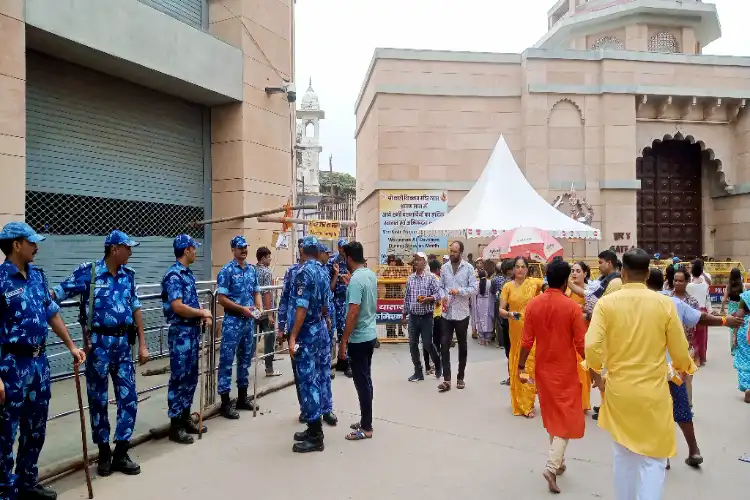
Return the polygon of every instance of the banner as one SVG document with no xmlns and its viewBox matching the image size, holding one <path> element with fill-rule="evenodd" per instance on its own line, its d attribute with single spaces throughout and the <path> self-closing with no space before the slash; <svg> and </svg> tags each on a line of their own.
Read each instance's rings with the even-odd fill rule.
<svg viewBox="0 0 750 500">
<path fill-rule="evenodd" d="M 403 299 L 377 299 L 376 308 L 376 324 L 397 324 L 401 323 L 404 303 Z"/>
<path fill-rule="evenodd" d="M 386 263 L 388 255 L 393 255 L 407 261 L 415 251 L 422 251 L 429 255 L 431 249 L 443 248 L 447 247 L 447 237 L 423 236 L 418 236 L 417 230 L 443 217 L 448 211 L 447 192 L 438 190 L 381 190 L 379 198 L 379 221 L 380 225 L 379 254 L 380 264 Z"/>
<path fill-rule="evenodd" d="M 709 286 L 709 294 L 711 302 L 716 304 L 720 304 L 722 300 L 724 294 L 726 290 L 726 285 L 720 285 L 716 286 Z"/>
<path fill-rule="evenodd" d="M 310 220 L 308 223 L 308 235 L 318 237 L 316 238 L 327 240 L 336 240 L 339 238 L 340 230 L 340 224 L 338 221 L 316 220 Z"/>
</svg>

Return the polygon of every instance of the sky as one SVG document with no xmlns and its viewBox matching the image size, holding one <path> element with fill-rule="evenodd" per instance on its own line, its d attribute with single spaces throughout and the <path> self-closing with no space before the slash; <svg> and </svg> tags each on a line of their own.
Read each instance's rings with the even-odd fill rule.
<svg viewBox="0 0 750 500">
<path fill-rule="evenodd" d="M 546 14 L 556 0 L 296 0 L 296 82 L 299 101 L 306 90 L 310 78 L 327 118 L 321 122 L 321 168 L 327 168 L 329 155 L 333 155 L 333 170 L 355 174 L 355 103 L 374 52 L 375 48 L 397 48 L 519 53 L 532 46 L 545 34 L 547 25 Z M 704 54 L 750 56 L 750 46 L 747 33 L 750 16 L 750 0 L 713 0 L 718 10 L 723 34 L 721 38 L 704 49 Z"/>
</svg>

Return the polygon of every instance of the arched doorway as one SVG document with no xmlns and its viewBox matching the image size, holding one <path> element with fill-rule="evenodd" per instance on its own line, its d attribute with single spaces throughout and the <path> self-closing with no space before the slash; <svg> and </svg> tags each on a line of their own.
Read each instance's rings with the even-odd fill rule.
<svg viewBox="0 0 750 500">
<path fill-rule="evenodd" d="M 637 227 L 638 245 L 651 254 L 660 253 L 663 257 L 673 254 L 684 259 L 700 256 L 702 252 L 702 243 L 701 214 L 702 209 L 701 168 L 703 161 L 701 146 L 691 141 L 678 138 L 661 141 L 654 141 L 653 145 L 644 149 L 642 157 L 637 159 L 636 174 L 641 183 L 641 188 L 637 194 Z"/>
</svg>

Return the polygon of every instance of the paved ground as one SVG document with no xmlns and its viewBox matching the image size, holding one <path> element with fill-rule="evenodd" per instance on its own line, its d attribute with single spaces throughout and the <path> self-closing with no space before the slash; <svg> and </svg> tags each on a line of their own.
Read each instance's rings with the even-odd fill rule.
<svg viewBox="0 0 750 500">
<path fill-rule="evenodd" d="M 351 380 L 341 377 L 334 379 L 334 402 L 342 424 L 336 429 L 327 428 L 325 452 L 299 456 L 291 452 L 293 432 L 302 428 L 296 421 L 298 409 L 293 388 L 260 399 L 265 412 L 254 419 L 248 414 L 236 423 L 217 418 L 208 423 L 210 430 L 203 440 L 189 447 L 175 445 L 165 440 L 141 445 L 132 454 L 142 463 L 143 473 L 134 479 L 120 475 L 94 479 L 95 497 L 109 500 L 141 498 L 226 499 L 242 495 L 270 500 L 303 497 L 313 500 L 409 498 L 427 498 L 434 500 L 517 498 L 533 500 L 550 497 L 541 475 L 549 443 L 538 419 L 530 421 L 510 415 L 508 389 L 498 385 L 505 372 L 505 358 L 501 350 L 470 345 L 466 390 L 437 394 L 435 380 L 414 384 L 405 382 L 411 371 L 407 345 L 384 346 L 376 352 L 373 371 L 376 387 L 374 439 L 353 443 L 343 440 L 347 424 L 357 420 L 358 404 Z M 706 462 L 702 470 L 692 470 L 682 463 L 687 449 L 678 435 L 679 453 L 668 476 L 665 500 L 683 500 L 713 498 L 746 499 L 750 490 L 750 465 L 737 459 L 750 451 L 750 406 L 742 403 L 729 354 L 726 328 L 710 332 L 709 364 L 695 378 L 696 428 Z M 587 436 L 569 446 L 568 471 L 559 481 L 564 495 L 570 498 L 612 498 L 611 445 L 608 435 L 588 419 Z M 82 472 L 53 483 L 62 500 L 86 498 Z"/>
</svg>

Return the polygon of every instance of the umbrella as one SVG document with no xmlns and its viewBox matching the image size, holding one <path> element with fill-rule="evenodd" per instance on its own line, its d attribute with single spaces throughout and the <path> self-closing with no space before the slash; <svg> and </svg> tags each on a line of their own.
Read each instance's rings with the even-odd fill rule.
<svg viewBox="0 0 750 500">
<path fill-rule="evenodd" d="M 563 248 L 558 241 L 545 231 L 535 228 L 520 227 L 503 233 L 491 242 L 483 251 L 483 256 L 487 259 L 510 258 L 521 255 L 526 256 L 538 261 L 548 262 L 557 256 L 562 256 Z"/>
</svg>

